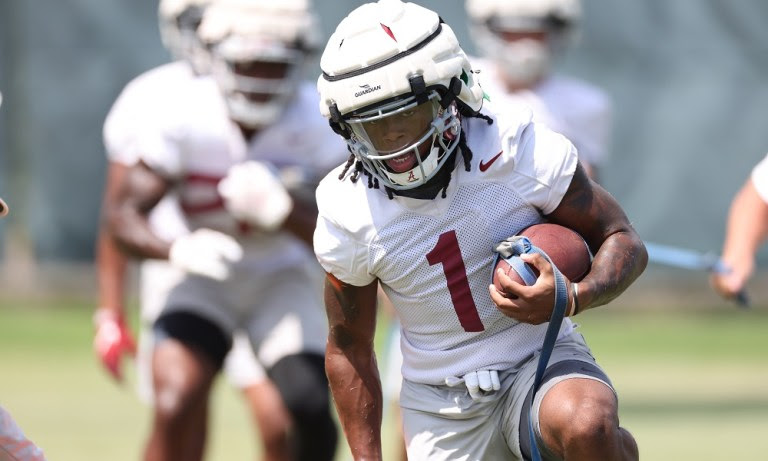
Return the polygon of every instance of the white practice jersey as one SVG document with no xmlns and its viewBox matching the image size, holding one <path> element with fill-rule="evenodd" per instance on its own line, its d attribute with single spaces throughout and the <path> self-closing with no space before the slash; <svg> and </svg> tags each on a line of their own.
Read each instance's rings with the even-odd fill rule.
<svg viewBox="0 0 768 461">
<path fill-rule="evenodd" d="M 265 161 L 282 172 L 291 171 L 293 176 L 321 178 L 330 170 L 346 160 L 348 154 L 345 143 L 329 129 L 327 121 L 317 111 L 318 95 L 313 85 L 306 83 L 302 84 L 278 121 L 260 132 L 249 143 L 243 136 L 240 129 L 229 117 L 225 101 L 212 78 L 197 78 L 186 90 L 190 95 L 186 103 L 179 104 L 163 117 L 163 127 L 141 137 L 140 151 L 144 162 L 153 169 L 174 182 L 183 214 L 190 229 L 208 228 L 234 235 L 244 247 L 246 254 L 242 264 L 253 269 L 275 271 L 305 263 L 314 259 L 306 244 L 287 232 L 262 232 L 238 221 L 227 212 L 217 187 L 232 165 L 248 160 Z"/>
<path fill-rule="evenodd" d="M 114 162 L 129 166 L 137 162 L 140 157 L 141 136 L 149 130 L 161 125 L 156 117 L 165 112 L 164 108 L 176 105 L 184 96 L 181 90 L 188 87 L 197 77 L 188 63 L 184 61 L 175 61 L 155 68 L 143 73 L 127 84 L 112 106 L 105 120 L 103 128 L 103 138 L 108 160 Z M 150 226 L 159 237 L 170 241 L 188 231 L 175 196 L 171 195 L 166 197 L 153 209 L 148 218 Z"/>
<path fill-rule="evenodd" d="M 609 97 L 603 90 L 587 82 L 560 75 L 551 75 L 533 88 L 510 93 L 505 88 L 493 63 L 485 58 L 472 58 L 473 67 L 480 71 L 479 77 L 481 86 L 500 111 L 518 111 L 520 105 L 529 107 L 534 112 L 534 121 L 545 124 L 553 130 L 563 134 L 575 145 L 583 162 L 593 166 L 600 166 L 605 160 L 608 154 L 612 127 L 612 111 Z"/>
<path fill-rule="evenodd" d="M 753 169 L 751 173 L 751 179 L 758 193 L 763 200 L 768 204 L 768 155 L 765 156 Z"/>
<path fill-rule="evenodd" d="M 536 326 L 517 322 L 501 313 L 491 301 L 488 288 L 492 277 L 493 249 L 496 243 L 543 219 L 557 207 L 568 188 L 577 164 L 576 150 L 565 137 L 531 121 L 530 111 L 518 113 L 517 122 L 507 117 L 503 123 L 488 124 L 483 120 L 472 118 L 462 122 L 473 157 L 470 172 L 466 171 L 459 156 L 445 198 L 422 200 L 396 196 L 390 200 L 384 190 L 368 188 L 366 178 L 362 177 L 354 184 L 348 177 L 338 181 L 339 170 L 331 172 L 317 189 L 319 216 L 314 238 L 315 251 L 322 266 L 340 280 L 356 286 L 364 286 L 378 279 L 397 311 L 402 325 L 403 378 L 419 383 L 442 384 L 447 376 L 462 376 L 473 369 L 508 369 L 541 347 L 547 324 Z M 560 336 L 572 331 L 572 323 L 566 318 Z M 488 104 L 483 112 L 490 115 Z"/>
<path fill-rule="evenodd" d="M 145 127 L 150 128 L 157 125 L 156 115 L 164 112 L 163 108 L 177 103 L 181 90 L 197 78 L 189 64 L 184 61 L 176 61 L 159 66 L 141 74 L 129 82 L 122 91 L 112 106 L 105 120 L 103 131 L 103 139 L 109 161 L 132 165 L 137 161 L 141 154 L 137 149 L 139 145 L 137 138 Z"/>
</svg>

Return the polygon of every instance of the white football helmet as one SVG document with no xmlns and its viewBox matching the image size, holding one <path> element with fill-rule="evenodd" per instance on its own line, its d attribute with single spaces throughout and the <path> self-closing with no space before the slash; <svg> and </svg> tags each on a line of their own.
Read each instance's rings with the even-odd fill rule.
<svg viewBox="0 0 768 461">
<path fill-rule="evenodd" d="M 308 0 L 220 0 L 212 5 L 206 13 L 198 32 L 201 39 L 211 51 L 212 73 L 224 94 L 231 118 L 246 126 L 256 128 L 271 124 L 281 115 L 286 103 L 295 93 L 304 72 L 304 66 L 310 53 L 316 50 L 319 44 L 319 28 L 317 19 Z"/>
<path fill-rule="evenodd" d="M 545 75 L 550 69 L 553 52 L 559 51 L 573 35 L 581 16 L 581 8 L 579 0 L 467 0 L 465 5 L 470 21 L 470 32 L 480 52 L 497 61 L 508 78 L 515 82 L 526 85 L 533 83 Z M 507 42 L 501 35 L 505 33 L 525 33 L 527 32 L 543 32 L 547 34 L 548 43 L 526 38 Z"/>
<path fill-rule="evenodd" d="M 161 39 L 164 45 L 175 59 L 188 61 L 195 72 L 200 75 L 209 72 L 210 59 L 207 51 L 198 38 L 196 31 L 200 24 L 205 10 L 214 0 L 160 0 L 158 11 Z"/>
<path fill-rule="evenodd" d="M 477 114 L 482 106 L 483 92 L 475 78 L 466 55 L 460 46 L 452 29 L 434 12 L 413 3 L 404 3 L 398 0 L 381 0 L 355 9 L 340 23 L 330 39 L 321 58 L 322 73 L 318 80 L 321 113 L 330 120 L 334 130 L 345 138 L 350 149 L 366 171 L 390 189 L 397 190 L 413 189 L 427 183 L 444 166 L 459 143 L 461 136 L 460 114 Z M 415 139 L 407 139 L 398 148 L 378 149 L 370 134 L 372 123 L 386 123 L 412 112 L 422 104 L 431 106 L 432 120 Z M 405 171 L 395 171 L 386 163 L 415 153 L 416 163 Z"/>
</svg>

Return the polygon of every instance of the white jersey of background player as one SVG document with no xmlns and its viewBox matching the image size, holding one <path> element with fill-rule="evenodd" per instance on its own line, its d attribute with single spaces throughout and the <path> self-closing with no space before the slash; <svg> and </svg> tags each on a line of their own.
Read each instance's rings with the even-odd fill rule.
<svg viewBox="0 0 768 461">
<path fill-rule="evenodd" d="M 322 370 L 325 326 L 319 287 L 320 271 L 309 245 L 316 214 L 313 195 L 304 190 L 347 156 L 344 144 L 328 130 L 326 121 L 316 113 L 317 93 L 311 85 L 300 83 L 307 56 L 316 44 L 316 21 L 306 1 L 222 0 L 208 8 L 197 33 L 211 51 L 213 79 L 198 79 L 183 90 L 196 97 L 162 110 L 162 129 L 146 130 L 140 138 L 141 161 L 131 173 L 152 186 L 143 191 L 129 187 L 122 212 L 115 217 L 112 228 L 117 239 L 139 257 L 167 259 L 186 274 L 172 289 L 154 326 L 157 341 L 153 356 L 181 355 L 176 372 L 154 369 L 156 395 L 178 388 L 176 374 L 182 374 L 191 384 L 182 389 L 171 419 L 159 404 L 155 410 L 155 427 L 171 420 L 183 424 L 184 413 L 207 401 L 209 390 L 236 329 L 245 329 L 259 360 L 269 374 L 291 416 L 297 459 L 332 459 L 336 444 L 336 430 L 328 405 L 327 381 Z M 150 230 L 144 216 L 161 198 L 175 194 L 190 232 L 168 243 Z M 147 451 L 153 453 L 172 443 L 176 454 L 186 449 L 172 432 L 161 429 L 150 438 Z"/>
<path fill-rule="evenodd" d="M 164 44 L 176 59 L 143 73 L 129 82 L 117 98 L 106 117 L 103 132 L 103 139 L 109 162 L 129 167 L 139 161 L 141 145 L 139 138 L 143 133 L 162 129 L 163 122 L 159 115 L 170 116 L 162 108 L 176 106 L 182 102 L 195 101 L 196 95 L 188 90 L 192 81 L 209 79 L 209 57 L 196 37 L 194 24 L 178 24 L 182 21 L 199 21 L 208 1 L 185 1 L 163 0 L 159 7 L 160 29 Z M 184 273 L 159 260 L 148 260 L 141 263 L 140 276 L 140 325 L 137 360 L 139 395 L 146 401 L 152 401 L 151 369 L 152 341 L 151 326 L 162 308 L 169 291 Z M 244 388 L 265 378 L 264 371 L 253 356 L 248 342 L 239 335 L 226 362 L 226 374 L 235 387 Z M 189 232 L 176 197 L 171 195 L 164 198 L 150 213 L 149 220 L 152 229 L 163 239 L 170 240 Z M 115 364 L 114 372 L 120 375 L 119 364 Z"/>
<path fill-rule="evenodd" d="M 637 447 L 630 434 L 619 427 L 614 390 L 569 320 L 561 327 L 541 394 L 524 410 L 555 295 L 552 268 L 543 257 L 528 255 L 522 259 L 535 264 L 541 275 L 530 288 L 506 279 L 501 292 L 490 285 L 495 244 L 544 219 L 572 228 L 584 236 L 595 253 L 591 272 L 579 284 L 568 282 L 569 316 L 617 297 L 643 270 L 646 259 L 643 244 L 616 202 L 584 173 L 575 148 L 565 137 L 531 121 L 529 111 L 496 118 L 493 103 L 482 110 L 483 92 L 450 27 L 435 13 L 413 3 L 385 0 L 358 7 L 339 24 L 322 54 L 319 82 L 321 110 L 354 153 L 347 164 L 328 174 L 316 191 L 319 213 L 314 242 L 316 255 L 328 273 L 325 299 L 329 326 L 326 369 L 339 415 L 353 453 L 361 459 L 380 459 L 381 392 L 372 343 L 376 330 L 376 293 L 379 285 L 394 305 L 402 324 L 403 378 L 402 404 L 409 459 L 521 459 L 526 451 L 519 441 L 530 413 L 533 430 L 557 456 L 580 452 L 583 459 L 637 459 Z"/>
<path fill-rule="evenodd" d="M 578 149 L 580 160 L 594 180 L 609 151 L 611 123 L 611 105 L 607 94 L 601 89 L 585 81 L 558 73 L 553 71 L 554 61 L 574 39 L 581 14 L 580 0 L 467 0 L 465 5 L 470 21 L 470 32 L 482 57 L 470 57 L 474 69 L 480 71 L 479 78 L 484 90 L 499 108 L 507 107 L 516 112 L 516 106 L 527 105 L 533 112 L 535 120 L 566 136 Z"/>
</svg>

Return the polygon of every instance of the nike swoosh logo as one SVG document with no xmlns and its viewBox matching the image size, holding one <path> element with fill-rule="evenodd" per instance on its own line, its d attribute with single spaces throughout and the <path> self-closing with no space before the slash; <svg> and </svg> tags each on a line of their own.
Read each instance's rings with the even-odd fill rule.
<svg viewBox="0 0 768 461">
<path fill-rule="evenodd" d="M 501 150 L 500 152 L 486 162 L 482 161 L 480 162 L 479 166 L 480 172 L 484 172 L 501 156 L 503 152 Z"/>
</svg>

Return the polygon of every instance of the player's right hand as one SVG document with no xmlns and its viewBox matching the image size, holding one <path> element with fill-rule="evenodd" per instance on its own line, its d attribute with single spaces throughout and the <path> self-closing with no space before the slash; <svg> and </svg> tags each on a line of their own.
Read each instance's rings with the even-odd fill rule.
<svg viewBox="0 0 768 461">
<path fill-rule="evenodd" d="M 753 259 L 749 258 L 734 259 L 723 256 L 723 264 L 727 267 L 727 271 L 721 272 L 713 272 L 710 277 L 710 283 L 714 290 L 720 294 L 724 299 L 735 299 L 743 293 L 747 282 L 753 273 L 755 264 Z"/>
<path fill-rule="evenodd" d="M 124 355 L 135 356 L 136 350 L 136 344 L 130 332 L 127 328 L 121 315 L 110 309 L 101 308 L 96 311 L 94 318 L 94 322 L 96 330 L 93 343 L 95 352 L 104 366 L 117 382 L 122 382 L 121 362 Z"/>
<path fill-rule="evenodd" d="M 264 230 L 269 231 L 277 230 L 287 218 L 293 207 L 293 200 L 276 174 L 266 163 L 255 161 L 247 161 L 231 167 L 227 175 L 218 185 L 218 191 L 224 200 L 226 209 L 237 219 L 243 220 Z"/>
<path fill-rule="evenodd" d="M 172 243 L 169 255 L 169 260 L 172 265 L 189 273 L 204 276 L 220 281 L 228 278 L 231 271 L 231 264 L 242 259 L 243 255 L 243 250 L 240 244 L 231 236 L 214 230 L 202 228 L 178 238 Z"/>
</svg>

